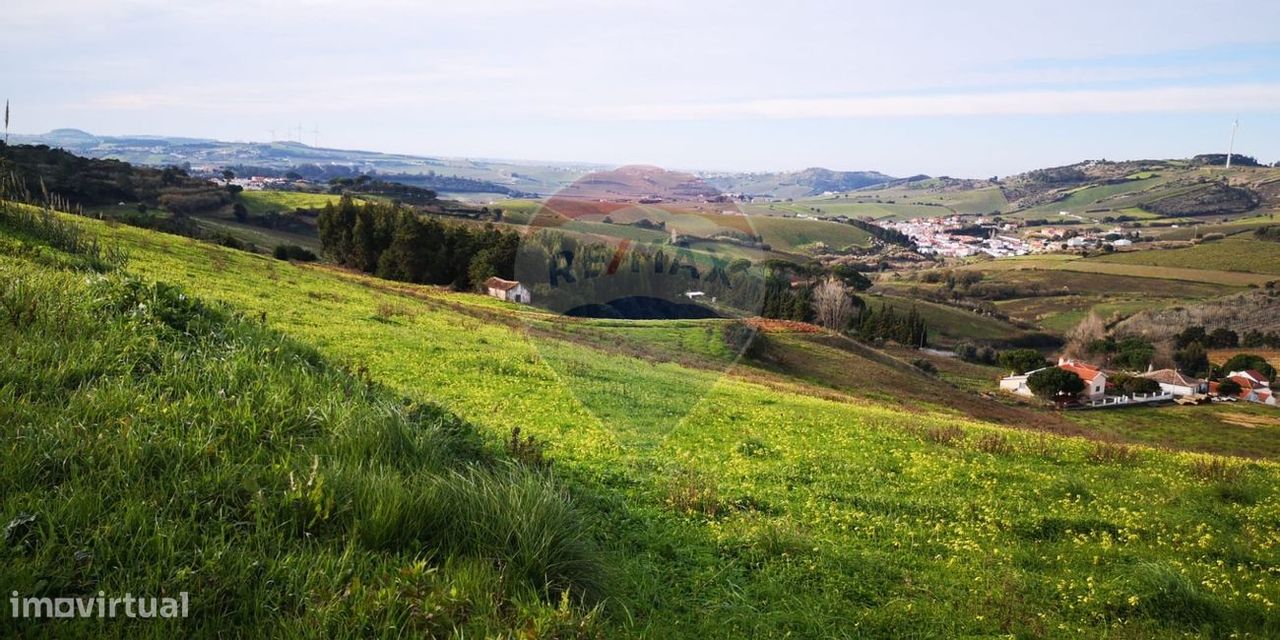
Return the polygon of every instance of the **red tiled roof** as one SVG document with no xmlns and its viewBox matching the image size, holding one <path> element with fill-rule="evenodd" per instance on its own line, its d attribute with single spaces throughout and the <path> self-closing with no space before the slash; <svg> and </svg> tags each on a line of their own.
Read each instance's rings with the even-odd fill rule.
<svg viewBox="0 0 1280 640">
<path fill-rule="evenodd" d="M 1201 383 L 1200 379 L 1190 378 L 1173 369 L 1163 369 L 1144 373 L 1141 377 L 1153 380 L 1159 383 L 1182 386 L 1195 387 Z"/>
<path fill-rule="evenodd" d="M 1079 363 L 1070 362 L 1059 364 L 1059 368 L 1075 373 L 1083 380 L 1087 382 L 1091 382 L 1099 375 L 1103 373 L 1101 370 Z"/>
<path fill-rule="evenodd" d="M 1255 386 L 1256 382 L 1248 377 L 1239 375 L 1235 376 L 1231 376 L 1230 379 L 1240 385 L 1241 388 L 1246 391 L 1251 389 Z"/>
</svg>

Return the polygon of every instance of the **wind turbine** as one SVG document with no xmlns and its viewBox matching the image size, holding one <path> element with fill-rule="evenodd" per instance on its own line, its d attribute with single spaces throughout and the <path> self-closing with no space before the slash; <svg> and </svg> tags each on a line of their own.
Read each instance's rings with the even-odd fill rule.
<svg viewBox="0 0 1280 640">
<path fill-rule="evenodd" d="M 313 126 L 312 135 L 313 133 L 313 147 L 318 147 L 318 141 L 319 131 L 318 124 Z"/>
<path fill-rule="evenodd" d="M 1226 159 L 1225 168 L 1229 170 L 1231 166 L 1231 164 L 1234 146 L 1234 142 L 1238 127 L 1238 115 L 1234 120 L 1230 138 L 1228 154 Z"/>
</svg>

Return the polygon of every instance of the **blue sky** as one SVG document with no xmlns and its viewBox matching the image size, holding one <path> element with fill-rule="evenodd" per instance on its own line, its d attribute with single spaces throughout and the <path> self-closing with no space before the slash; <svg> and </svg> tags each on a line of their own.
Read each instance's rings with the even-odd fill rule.
<svg viewBox="0 0 1280 640">
<path fill-rule="evenodd" d="M 1241 118 L 1237 151 L 1280 162 L 1280 2 L 1267 1 L 989 2 L 705 2 L 548 0 L 218 2 L 8 0 L 0 33 L 0 97 L 13 101 L 13 131 L 29 133 L 70 126 L 98 133 L 184 135 L 235 140 L 265 140 L 301 123 L 310 144 L 317 126 L 321 145 L 434 155 L 653 164 L 678 169 L 773 170 L 813 167 L 985 177 L 1092 158 L 1178 157 L 1225 151 L 1233 117 Z"/>
</svg>

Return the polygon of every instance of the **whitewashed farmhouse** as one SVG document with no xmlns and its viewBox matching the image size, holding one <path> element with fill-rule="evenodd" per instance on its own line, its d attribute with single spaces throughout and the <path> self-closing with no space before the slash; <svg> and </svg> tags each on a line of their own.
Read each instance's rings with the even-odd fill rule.
<svg viewBox="0 0 1280 640">
<path fill-rule="evenodd" d="M 496 277 L 492 277 L 485 281 L 485 285 L 488 295 L 506 301 L 527 304 L 531 304 L 531 294 L 527 287 L 517 281 L 506 280 Z"/>
<path fill-rule="evenodd" d="M 1208 389 L 1205 381 L 1197 378 L 1186 376 L 1174 369 L 1150 370 L 1141 377 L 1151 379 L 1159 384 L 1162 391 L 1177 397 L 1195 396 L 1206 393 Z"/>
</svg>

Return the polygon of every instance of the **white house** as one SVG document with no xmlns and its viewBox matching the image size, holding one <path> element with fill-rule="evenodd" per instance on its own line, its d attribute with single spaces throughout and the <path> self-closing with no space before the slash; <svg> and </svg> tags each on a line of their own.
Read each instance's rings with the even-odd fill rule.
<svg viewBox="0 0 1280 640">
<path fill-rule="evenodd" d="M 531 304 L 531 295 L 529 290 L 522 284 L 518 281 L 513 281 L 492 277 L 485 281 L 485 285 L 488 295 L 502 300 L 519 303 L 527 304 Z"/>
<path fill-rule="evenodd" d="M 1242 400 L 1273 406 L 1277 406 L 1278 402 L 1266 376 L 1254 370 L 1245 370 L 1243 371 L 1233 371 L 1228 374 L 1227 378 L 1238 384 L 1241 390 L 1237 397 Z M 1217 391 L 1217 383 L 1212 385 L 1212 391 Z"/>
<path fill-rule="evenodd" d="M 1099 400 L 1106 396 L 1106 388 L 1107 374 L 1103 371 L 1090 365 L 1072 360 L 1060 359 L 1057 367 L 1074 373 L 1084 381 L 1085 387 L 1081 395 L 1085 400 Z M 1030 397 L 1034 394 L 1027 385 L 1028 378 L 1033 374 L 1046 368 L 1042 368 L 1017 375 L 1012 375 L 1001 379 L 999 385 L 1001 389 L 1017 394 Z"/>
<path fill-rule="evenodd" d="M 1159 383 L 1161 390 L 1176 397 L 1192 396 L 1207 393 L 1207 383 L 1203 380 L 1186 376 L 1174 369 L 1151 370 L 1141 376 Z"/>
</svg>

